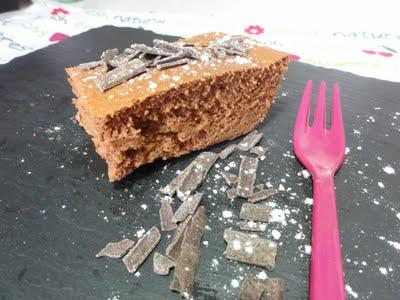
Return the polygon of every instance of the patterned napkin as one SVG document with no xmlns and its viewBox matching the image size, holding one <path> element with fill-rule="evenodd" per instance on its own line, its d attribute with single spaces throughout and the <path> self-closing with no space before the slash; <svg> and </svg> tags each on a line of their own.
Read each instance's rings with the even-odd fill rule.
<svg viewBox="0 0 400 300">
<path fill-rule="evenodd" d="M 156 13 L 142 13 L 102 10 L 85 9 L 62 3 L 54 3 L 44 0 L 36 0 L 34 4 L 16 16 L 9 19 L 0 19 L 0 63 L 6 63 L 14 58 L 68 38 L 73 35 L 104 25 L 111 25 L 125 27 L 141 28 L 165 34 L 185 36 L 212 31 L 218 31 L 235 34 L 242 34 L 255 38 L 266 45 L 292 53 L 292 60 L 304 62 L 319 66 L 347 71 L 365 76 L 400 82 L 400 33 L 386 32 L 363 32 L 355 31 L 350 28 L 346 31 L 323 28 L 308 28 L 295 24 L 261 20 L 249 16 L 237 18 L 218 16 L 201 17 Z"/>
</svg>

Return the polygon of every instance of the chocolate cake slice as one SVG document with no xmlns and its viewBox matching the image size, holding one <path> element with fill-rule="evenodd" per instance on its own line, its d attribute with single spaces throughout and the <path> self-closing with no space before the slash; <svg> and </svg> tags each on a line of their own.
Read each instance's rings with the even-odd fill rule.
<svg viewBox="0 0 400 300">
<path fill-rule="evenodd" d="M 158 40 L 154 40 L 154 46 L 135 44 L 121 53 L 116 49 L 108 50 L 103 54 L 101 60 L 67 68 L 68 78 L 76 97 L 73 101 L 77 109 L 77 120 L 93 138 L 97 152 L 107 161 L 109 180 L 113 181 L 121 179 L 143 164 L 150 163 L 159 158 L 166 159 L 179 156 L 227 140 L 233 139 L 249 132 L 264 118 L 274 100 L 278 85 L 282 79 L 289 63 L 289 55 L 258 44 L 253 40 L 240 36 L 231 36 L 220 33 L 207 33 L 173 43 Z"/>
</svg>

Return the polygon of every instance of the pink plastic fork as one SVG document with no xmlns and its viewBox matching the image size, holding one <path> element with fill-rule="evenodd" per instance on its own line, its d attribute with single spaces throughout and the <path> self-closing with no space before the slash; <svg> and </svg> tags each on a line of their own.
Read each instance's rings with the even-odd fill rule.
<svg viewBox="0 0 400 300">
<path fill-rule="evenodd" d="M 312 243 L 309 300 L 345 300 L 344 281 L 338 224 L 336 214 L 336 204 L 334 184 L 334 175 L 344 161 L 345 141 L 344 129 L 340 101 L 340 93 L 338 84 L 334 84 L 332 108 L 331 129 L 326 129 L 325 82 L 321 81 L 316 107 L 313 125 L 309 126 L 309 119 L 312 89 L 312 81 L 308 81 L 299 108 L 294 129 L 294 150 L 297 157 L 312 175 L 313 181 L 312 239 Z"/>
</svg>

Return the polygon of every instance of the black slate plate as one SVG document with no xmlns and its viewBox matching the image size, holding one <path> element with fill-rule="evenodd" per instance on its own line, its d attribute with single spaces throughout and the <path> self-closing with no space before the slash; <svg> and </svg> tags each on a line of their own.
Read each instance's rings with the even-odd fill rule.
<svg viewBox="0 0 400 300">
<path fill-rule="evenodd" d="M 0 120 L 0 242 L 0 299 L 179 299 L 178 295 L 169 291 L 170 277 L 161 277 L 152 273 L 152 259 L 148 259 L 135 276 L 128 273 L 120 260 L 95 258 L 95 253 L 108 242 L 126 236 L 136 240 L 135 233 L 142 228 L 148 229 L 154 224 L 158 224 L 159 188 L 169 182 L 177 170 L 182 169 L 195 157 L 196 153 L 177 159 L 152 164 L 141 168 L 123 181 L 111 185 L 104 176 L 106 165 L 96 154 L 90 138 L 74 121 L 75 110 L 71 103 L 72 94 L 62 68 L 98 58 L 102 50 L 112 47 L 126 47 L 134 41 L 148 43 L 160 36 L 148 31 L 123 28 L 103 27 L 82 34 L 60 43 L 16 59 L 0 68 L 1 115 Z M 261 144 L 270 144 L 271 151 L 262 163 L 259 171 L 258 182 L 270 182 L 277 187 L 282 184 L 285 189 L 275 199 L 278 209 L 287 209 L 286 226 L 272 222 L 265 236 L 270 237 L 272 229 L 277 229 L 281 234 L 276 270 L 267 274 L 284 278 L 287 286 L 287 299 L 303 299 L 307 297 L 309 256 L 303 253 L 303 246 L 309 243 L 310 230 L 309 225 L 310 208 L 303 200 L 312 195 L 310 180 L 296 174 L 303 169 L 292 154 L 291 133 L 297 107 L 306 79 L 326 80 L 330 86 L 334 81 L 341 84 L 344 115 L 347 131 L 347 143 L 350 151 L 336 181 L 346 281 L 360 299 L 397 299 L 400 288 L 400 252 L 392 242 L 400 242 L 399 230 L 400 216 L 399 191 L 400 111 L 400 84 L 364 78 L 341 72 L 298 63 L 292 63 L 280 90 L 276 103 L 266 119 L 258 128 L 265 134 Z M 195 299 L 234 299 L 239 291 L 231 285 L 231 280 L 247 274 L 258 274 L 262 269 L 231 262 L 222 258 L 225 245 L 221 234 L 226 227 L 236 227 L 241 200 L 230 202 L 220 188 L 225 186 L 222 179 L 214 178 L 218 171 L 214 167 L 202 189 L 207 193 L 204 203 L 210 216 L 209 228 L 204 238 L 209 244 L 203 246 L 195 290 Z M 237 171 L 239 153 L 218 164 L 222 169 L 232 161 L 237 163 L 230 171 Z M 165 233 L 157 250 L 164 251 L 168 239 Z M 223 210 L 232 210 L 234 218 L 222 219 Z M 391 176 L 382 169 L 389 164 L 397 172 Z M 226 143 L 210 148 L 219 152 Z M 220 263 L 217 267 L 211 267 L 213 257 Z M 294 238 L 299 231 L 305 235 L 304 239 Z M 385 188 L 377 186 L 381 181 Z M 161 37 L 172 40 L 176 37 Z"/>
</svg>

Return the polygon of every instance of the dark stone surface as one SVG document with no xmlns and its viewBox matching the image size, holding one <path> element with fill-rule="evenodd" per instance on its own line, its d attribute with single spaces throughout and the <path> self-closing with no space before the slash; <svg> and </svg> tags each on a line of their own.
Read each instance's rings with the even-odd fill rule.
<svg viewBox="0 0 400 300">
<path fill-rule="evenodd" d="M 115 297 L 119 299 L 179 299 L 178 294 L 170 292 L 169 286 L 172 276 L 158 276 L 152 272 L 152 255 L 140 268 L 138 277 L 127 272 L 120 259 L 95 258 L 95 254 L 109 241 L 117 241 L 125 236 L 137 241 L 135 234 L 142 226 L 147 230 L 159 222 L 160 194 L 157 190 L 170 181 L 176 171 L 185 167 L 198 153 L 165 162 L 160 161 L 141 168 L 121 182 L 110 184 L 104 175 L 107 167 L 95 152 L 90 138 L 73 120 L 75 110 L 71 102 L 72 92 L 66 81 L 63 67 L 97 59 L 103 50 L 113 47 L 123 48 L 134 42 L 148 43 L 159 36 L 151 32 L 124 28 L 104 27 L 87 32 L 46 48 L 16 59 L 0 68 L 0 299 L 105 299 Z M 290 210 L 286 220 L 293 218 L 298 223 L 282 226 L 278 223 L 270 223 L 266 232 L 259 235 L 271 238 L 271 229 L 278 229 L 281 233 L 276 268 L 267 274 L 272 277 L 282 277 L 285 281 L 287 299 L 307 299 L 309 257 L 301 252 L 302 247 L 309 242 L 310 207 L 304 204 L 304 198 L 312 196 L 311 181 L 296 174 L 303 168 L 293 156 L 291 140 L 293 123 L 304 84 L 309 79 L 327 81 L 329 88 L 335 81 L 340 83 L 349 151 L 344 165 L 336 177 L 337 192 L 346 281 L 358 295 L 359 299 L 397 299 L 400 288 L 400 253 L 388 241 L 400 242 L 399 231 L 399 187 L 400 117 L 395 114 L 400 111 L 400 84 L 359 77 L 351 74 L 292 62 L 271 112 L 258 129 L 265 134 L 260 145 L 269 145 L 270 151 L 265 160 L 260 162 L 257 183 L 270 181 L 276 188 L 283 183 L 285 190 L 274 197 L 277 207 Z M 209 216 L 208 227 L 203 240 L 208 240 L 208 246 L 202 245 L 199 269 L 195 286 L 195 299 L 234 299 L 239 290 L 230 286 L 232 278 L 242 280 L 241 276 L 254 275 L 263 270 L 225 260 L 223 254 L 226 246 L 222 237 L 224 229 L 231 227 L 238 230 L 239 212 L 243 200 L 229 201 L 220 188 L 226 186 L 222 178 L 216 178 L 217 170 L 213 168 L 199 191 L 206 192 L 203 201 Z M 229 171 L 237 173 L 240 160 L 239 154 L 235 153 L 225 160 L 217 162 L 221 169 L 233 160 L 237 165 Z M 163 238 L 156 250 L 163 253 L 168 242 L 167 233 L 163 233 Z M 234 218 L 222 219 L 223 210 L 232 210 Z M 397 171 L 391 176 L 382 170 L 389 164 Z M 210 148 L 211 151 L 220 151 L 229 144 L 225 143 Z M 306 239 L 295 240 L 294 235 L 302 230 Z M 219 267 L 211 267 L 212 258 L 218 259 Z M 384 276 L 378 268 L 386 268 L 388 273 Z M 180 201 L 174 200 L 174 210 Z M 377 186 L 382 181 L 384 188 Z M 145 211 L 141 204 L 148 205 Z M 59 125 L 60 131 L 53 131 Z"/>
</svg>

